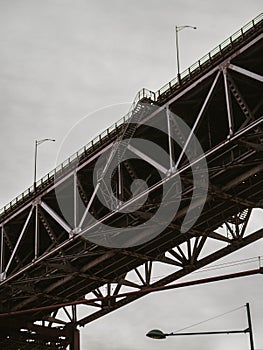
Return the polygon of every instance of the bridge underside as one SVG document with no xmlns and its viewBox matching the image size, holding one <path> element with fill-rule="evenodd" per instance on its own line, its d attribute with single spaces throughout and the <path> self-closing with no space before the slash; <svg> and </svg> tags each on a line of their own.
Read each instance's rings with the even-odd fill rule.
<svg viewBox="0 0 263 350">
<path fill-rule="evenodd" d="M 146 288 L 166 285 L 237 250 L 262 238 L 263 229 L 248 235 L 246 229 L 252 209 L 263 207 L 263 166 L 262 162 L 263 146 L 263 107 L 262 90 L 263 72 L 262 59 L 263 53 L 262 20 L 250 32 L 205 65 L 200 67 L 190 76 L 183 77 L 173 86 L 153 98 L 147 94 L 139 101 L 132 115 L 133 123 L 119 125 L 79 155 L 77 164 L 70 163 L 54 176 L 49 178 L 15 205 L 1 214 L 1 252 L 0 317 L 1 343 L 10 349 L 65 349 L 69 343 L 74 350 L 78 347 L 77 326 L 82 326 L 142 296 L 140 292 Z M 114 194 L 123 202 L 129 205 L 132 200 L 131 183 L 137 179 L 144 179 L 148 186 L 147 199 L 143 205 L 130 213 L 115 212 L 100 203 L 93 181 L 94 166 L 98 158 L 113 146 L 115 140 L 133 129 L 133 138 L 154 142 L 168 154 L 168 161 L 147 155 L 129 144 L 126 149 L 127 159 L 122 161 L 111 182 Z M 141 225 L 153 218 L 163 199 L 164 184 L 176 188 L 176 173 L 181 177 L 181 198 L 171 197 L 172 205 L 179 207 L 172 220 L 160 234 L 152 238 L 151 231 L 139 231 L 135 238 L 131 238 L 130 245 L 116 248 L 106 247 L 110 244 L 102 231 L 100 245 L 81 232 L 79 223 L 85 223 L 87 211 L 97 219 L 112 227 L 112 239 L 120 237 L 124 228 Z M 204 183 L 201 175 L 196 183 L 193 173 L 193 166 L 198 166 L 200 155 L 191 145 L 190 138 L 180 126 L 175 116 L 179 116 L 196 136 L 204 151 L 208 173 L 208 183 Z M 78 317 L 77 306 L 67 307 L 71 302 L 83 299 L 91 300 L 86 303 L 87 313 L 86 317 Z M 203 204 L 203 209 L 197 219 L 186 232 L 181 230 L 186 218 L 194 217 L 196 212 Z M 156 278 L 155 271 L 168 266 L 165 277 Z M 104 189 L 104 198 L 111 208 L 115 205 Z M 59 204 L 58 196 L 66 203 L 67 216 Z M 139 292 L 124 296 L 120 296 L 123 291 Z M 81 206 L 77 201 L 76 192 L 81 197 Z M 187 146 L 190 150 L 191 160 L 187 155 Z M 203 192 L 207 185 L 208 193 Z M 196 186 L 200 191 L 195 193 Z"/>
</svg>

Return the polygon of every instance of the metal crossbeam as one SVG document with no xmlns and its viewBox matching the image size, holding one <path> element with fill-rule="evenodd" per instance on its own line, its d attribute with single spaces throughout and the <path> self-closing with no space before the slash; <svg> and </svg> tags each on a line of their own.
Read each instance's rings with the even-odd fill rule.
<svg viewBox="0 0 263 350">
<path fill-rule="evenodd" d="M 263 81 L 263 76 L 260 75 L 243 68 L 240 67 L 233 64 L 230 64 L 229 67 L 231 69 L 250 78 L 254 79 L 262 83 Z"/>
</svg>

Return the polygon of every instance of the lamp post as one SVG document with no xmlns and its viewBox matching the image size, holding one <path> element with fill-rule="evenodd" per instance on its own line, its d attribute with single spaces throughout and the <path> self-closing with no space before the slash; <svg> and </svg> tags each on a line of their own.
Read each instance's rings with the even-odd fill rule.
<svg viewBox="0 0 263 350">
<path fill-rule="evenodd" d="M 176 49 L 177 65 L 177 72 L 179 82 L 180 80 L 180 65 L 179 60 L 180 62 L 179 55 L 179 44 L 178 35 L 179 31 L 180 31 L 186 28 L 197 29 L 197 27 L 193 26 L 185 25 L 181 26 L 177 26 L 176 24 L 175 28 L 176 40 Z"/>
<path fill-rule="evenodd" d="M 255 350 L 254 345 L 252 327 L 252 323 L 251 319 L 249 303 L 246 303 L 246 307 L 247 315 L 248 326 L 246 329 L 242 330 L 229 330 L 219 331 L 199 332 L 195 332 L 173 333 L 164 333 L 163 331 L 156 329 L 150 331 L 145 335 L 153 339 L 164 339 L 169 336 L 182 336 L 203 335 L 211 335 L 228 334 L 232 334 L 249 333 L 250 347 L 251 350 Z"/>
<path fill-rule="evenodd" d="M 38 151 L 37 153 L 38 147 L 39 145 L 45 142 L 50 141 L 55 142 L 55 139 L 53 139 L 45 138 L 47 139 L 35 140 L 35 147 L 34 164 L 34 183 L 33 181 L 34 191 L 36 188 L 36 184 L 37 168 L 37 157 Z"/>
</svg>

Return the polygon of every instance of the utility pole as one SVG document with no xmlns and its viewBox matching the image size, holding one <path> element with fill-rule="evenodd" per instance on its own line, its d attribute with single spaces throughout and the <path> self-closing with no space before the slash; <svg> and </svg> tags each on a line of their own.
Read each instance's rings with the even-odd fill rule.
<svg viewBox="0 0 263 350">
<path fill-rule="evenodd" d="M 250 348 L 251 350 L 255 350 L 254 345 L 253 335 L 252 326 L 252 322 L 251 318 L 250 307 L 249 303 L 246 303 L 247 318 L 248 322 L 248 327 L 250 342 Z"/>
</svg>

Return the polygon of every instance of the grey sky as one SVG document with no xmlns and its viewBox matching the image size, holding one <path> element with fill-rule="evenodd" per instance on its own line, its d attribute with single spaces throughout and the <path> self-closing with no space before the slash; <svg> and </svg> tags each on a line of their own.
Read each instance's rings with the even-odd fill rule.
<svg viewBox="0 0 263 350">
<path fill-rule="evenodd" d="M 186 68 L 262 11 L 262 2 L 258 0 L 245 1 L 179 0 L 103 0 L 11 0 L 0 0 L 0 103 L 1 131 L 0 144 L 1 150 L 0 203 L 1 207 L 32 184 L 34 140 L 48 137 L 57 139 L 56 143 L 46 143 L 39 148 L 38 177 L 42 176 L 55 166 L 59 150 L 64 138 L 81 119 L 86 116 L 85 144 L 94 136 L 126 113 L 137 91 L 143 87 L 156 90 L 173 78 L 176 71 L 174 26 L 187 24 L 198 26 L 198 31 L 186 30 L 180 33 L 181 69 Z M 262 278 L 258 276 L 235 281 L 222 282 L 212 285 L 159 293 L 146 297 L 87 326 L 82 332 L 82 349 L 129 350 L 182 348 L 191 350 L 248 349 L 248 339 L 245 335 L 210 338 L 169 339 L 165 342 L 155 342 L 143 336 L 148 329 L 159 327 L 168 331 L 180 328 L 244 304 L 250 300 L 254 319 L 257 349 L 263 349 L 262 320 Z M 229 260 L 241 259 L 262 254 L 262 242 L 258 243 L 237 254 L 231 256 Z M 68 151 L 72 152 L 83 145 L 83 137 L 75 140 Z M 262 216 L 258 212 L 254 219 L 254 227 L 261 227 Z M 243 316 L 239 314 L 230 326 L 237 329 Z M 100 114 L 96 110 L 115 104 L 119 105 Z M 206 329 L 215 327 L 224 328 L 225 323 L 208 324 Z"/>
</svg>

